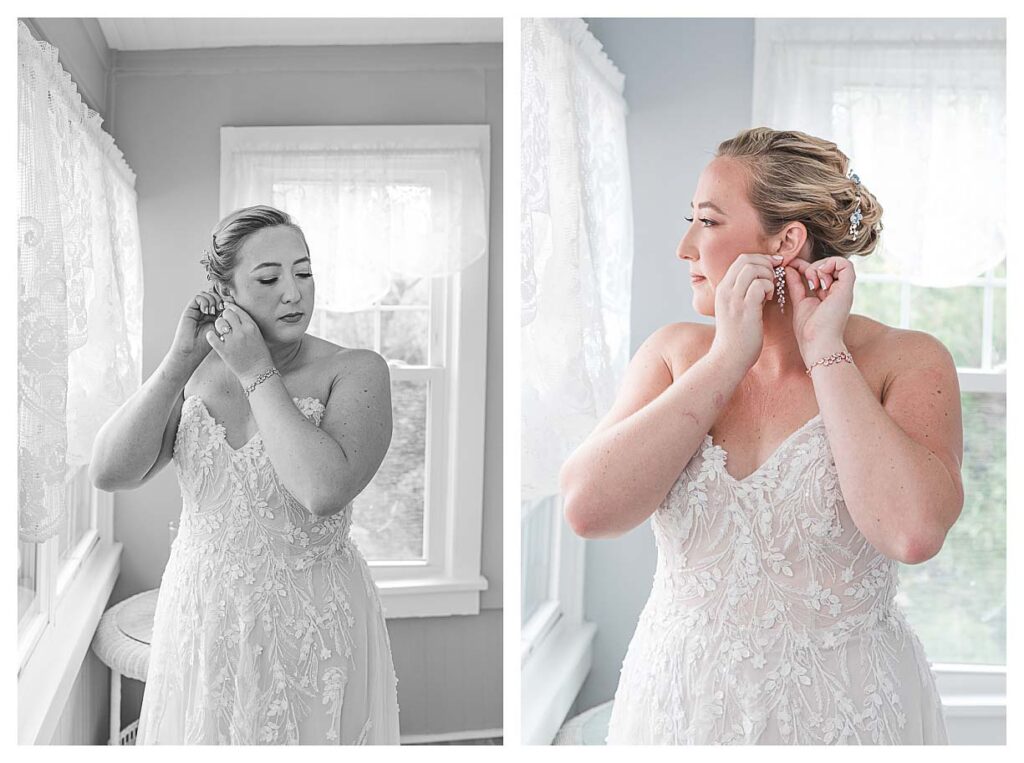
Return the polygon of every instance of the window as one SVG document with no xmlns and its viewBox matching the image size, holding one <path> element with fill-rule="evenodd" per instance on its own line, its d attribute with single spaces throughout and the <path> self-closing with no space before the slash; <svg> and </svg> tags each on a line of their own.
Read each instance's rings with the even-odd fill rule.
<svg viewBox="0 0 1024 763">
<path fill-rule="evenodd" d="M 353 537 L 371 566 L 389 617 L 477 613 L 485 581 L 480 575 L 483 461 L 483 442 L 487 272 L 485 196 L 474 206 L 474 188 L 487 189 L 488 128 L 475 126 L 383 127 L 222 128 L 222 214 L 252 203 L 268 203 L 289 213 L 305 232 L 317 280 L 317 305 L 309 331 L 341 346 L 372 348 L 390 363 L 394 423 L 392 445 L 377 475 L 353 503 Z M 452 263 L 439 262 L 438 250 L 456 251 L 479 247 L 483 256 Z"/>
<path fill-rule="evenodd" d="M 66 511 L 63 521 L 54 537 L 43 543 L 19 542 L 18 586 L 20 666 L 26 662 L 46 625 L 54 623 L 56 611 L 86 559 L 99 542 L 101 527 L 112 504 L 112 496 L 99 493 L 92 486 L 89 480 L 87 467 L 80 467 L 69 482 L 66 492 Z"/>
<path fill-rule="evenodd" d="M 858 286 L 853 310 L 892 325 L 925 331 L 939 338 L 951 352 L 959 372 L 964 429 L 964 455 L 962 471 L 965 494 L 964 509 L 939 555 L 923 564 L 902 567 L 899 599 L 933 662 L 946 664 L 1005 665 L 1006 656 L 1006 260 L 971 284 L 943 289 L 916 287 L 886 272 L 885 260 L 868 258 L 858 265 Z"/>
</svg>

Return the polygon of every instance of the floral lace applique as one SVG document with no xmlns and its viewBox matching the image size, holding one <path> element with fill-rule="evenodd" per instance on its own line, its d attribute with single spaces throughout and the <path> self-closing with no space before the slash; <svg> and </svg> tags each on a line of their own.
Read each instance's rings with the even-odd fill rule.
<svg viewBox="0 0 1024 763">
<path fill-rule="evenodd" d="M 659 557 L 651 592 L 624 661 L 609 730 L 608 743 L 894 743 L 946 741 L 940 702 L 923 650 L 894 600 L 898 584 L 896 563 L 880 554 L 855 527 L 846 509 L 822 420 L 817 416 L 788 438 L 757 471 L 739 481 L 726 472 L 727 453 L 708 436 L 651 519 Z"/>
</svg>

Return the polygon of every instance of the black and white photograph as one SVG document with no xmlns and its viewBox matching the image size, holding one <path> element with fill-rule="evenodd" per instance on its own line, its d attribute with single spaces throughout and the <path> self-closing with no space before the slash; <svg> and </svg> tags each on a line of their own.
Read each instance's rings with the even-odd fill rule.
<svg viewBox="0 0 1024 763">
<path fill-rule="evenodd" d="M 41 16 L 18 19 L 18 346 L 17 743 L 26 745 L 503 744 L 502 618 L 502 18 L 56 18 Z"/>
<path fill-rule="evenodd" d="M 523 18 L 521 27 L 522 447 L 521 543 L 522 735 L 524 744 L 1004 745 L 1007 739 L 1007 263 L 1007 31 L 1006 18 Z"/>
</svg>

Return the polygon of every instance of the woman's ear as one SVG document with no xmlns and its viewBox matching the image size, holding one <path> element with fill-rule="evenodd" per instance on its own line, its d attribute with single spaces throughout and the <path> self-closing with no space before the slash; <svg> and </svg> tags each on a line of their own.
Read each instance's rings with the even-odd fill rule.
<svg viewBox="0 0 1024 763">
<path fill-rule="evenodd" d="M 802 222 L 790 222 L 777 235 L 775 253 L 783 256 L 786 263 L 801 254 L 809 240 L 806 228 Z"/>
</svg>

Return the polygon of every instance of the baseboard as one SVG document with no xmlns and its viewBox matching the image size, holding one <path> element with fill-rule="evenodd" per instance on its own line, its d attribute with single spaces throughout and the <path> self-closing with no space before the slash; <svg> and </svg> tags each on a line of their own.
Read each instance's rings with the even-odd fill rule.
<svg viewBox="0 0 1024 763">
<path fill-rule="evenodd" d="M 402 735 L 400 739 L 402 745 L 414 745 L 472 741 L 476 740 L 503 737 L 503 728 L 491 729 L 477 730 L 431 734 L 416 734 Z"/>
</svg>

